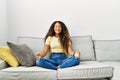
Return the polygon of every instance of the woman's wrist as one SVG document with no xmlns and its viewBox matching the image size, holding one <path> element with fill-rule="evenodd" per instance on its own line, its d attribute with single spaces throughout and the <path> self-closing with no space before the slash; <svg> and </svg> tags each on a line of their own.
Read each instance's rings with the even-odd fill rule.
<svg viewBox="0 0 120 80">
<path fill-rule="evenodd" d="M 73 52 L 72 55 L 73 57 L 75 54 L 75 52 Z"/>
</svg>

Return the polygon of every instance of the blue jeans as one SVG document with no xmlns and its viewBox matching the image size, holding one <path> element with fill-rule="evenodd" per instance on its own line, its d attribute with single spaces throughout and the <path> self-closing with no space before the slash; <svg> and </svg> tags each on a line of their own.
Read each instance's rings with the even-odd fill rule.
<svg viewBox="0 0 120 80">
<path fill-rule="evenodd" d="M 57 66 L 60 66 L 60 68 L 63 68 L 75 66 L 79 64 L 80 62 L 80 58 L 77 58 L 74 56 L 67 58 L 67 57 L 65 53 L 51 53 L 50 58 L 49 59 L 41 58 L 37 60 L 36 61 L 36 66 L 45 68 L 50 69 L 57 70 Z"/>
</svg>

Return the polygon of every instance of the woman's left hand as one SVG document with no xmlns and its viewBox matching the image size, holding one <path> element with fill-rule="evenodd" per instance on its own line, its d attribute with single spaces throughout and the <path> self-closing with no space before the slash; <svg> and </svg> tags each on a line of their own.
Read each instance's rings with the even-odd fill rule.
<svg viewBox="0 0 120 80">
<path fill-rule="evenodd" d="M 76 58 L 80 58 L 80 52 L 78 51 L 76 51 L 74 55 Z"/>
</svg>

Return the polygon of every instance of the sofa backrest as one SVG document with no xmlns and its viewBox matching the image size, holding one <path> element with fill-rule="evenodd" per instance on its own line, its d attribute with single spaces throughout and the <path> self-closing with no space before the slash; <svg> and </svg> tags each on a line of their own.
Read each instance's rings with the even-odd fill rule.
<svg viewBox="0 0 120 80">
<path fill-rule="evenodd" d="M 32 50 L 34 54 L 37 52 L 42 51 L 44 47 L 44 38 L 32 37 L 18 37 L 17 39 L 17 43 L 20 44 L 27 44 Z"/>
<path fill-rule="evenodd" d="M 95 56 L 93 46 L 92 36 L 88 35 L 89 36 L 75 36 L 71 37 L 72 42 L 72 46 L 74 51 L 79 50 L 81 54 L 81 58 L 80 56 L 81 60 L 95 60 Z"/>
<path fill-rule="evenodd" d="M 96 60 L 101 61 L 120 61 L 120 40 L 94 40 L 95 51 L 96 55 Z"/>
<path fill-rule="evenodd" d="M 93 47 L 92 37 L 90 36 L 73 36 L 75 37 L 71 37 L 73 50 L 79 50 L 81 54 L 81 60 L 95 60 L 95 57 Z M 32 37 L 18 37 L 17 43 L 20 44 L 26 44 L 31 48 L 34 53 L 38 52 L 43 50 L 44 46 L 44 38 Z M 50 55 L 45 56 L 47 57 Z"/>
</svg>

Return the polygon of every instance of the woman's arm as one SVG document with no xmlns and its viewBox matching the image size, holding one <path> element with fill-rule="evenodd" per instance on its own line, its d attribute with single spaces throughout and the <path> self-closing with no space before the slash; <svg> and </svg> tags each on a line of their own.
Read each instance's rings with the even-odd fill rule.
<svg viewBox="0 0 120 80">
<path fill-rule="evenodd" d="M 45 45 L 43 51 L 37 53 L 36 56 L 37 59 L 41 59 L 40 58 L 45 56 L 49 50 L 50 46 L 49 48 L 49 45 Z"/>
<path fill-rule="evenodd" d="M 80 52 L 78 51 L 74 52 L 72 48 L 72 46 L 73 45 L 69 44 L 68 51 L 69 54 L 73 56 L 73 55 L 78 58 L 80 58 Z"/>
<path fill-rule="evenodd" d="M 71 56 L 74 55 L 75 52 L 73 51 L 72 46 L 73 45 L 69 44 L 68 49 L 69 56 L 70 54 Z"/>
</svg>

